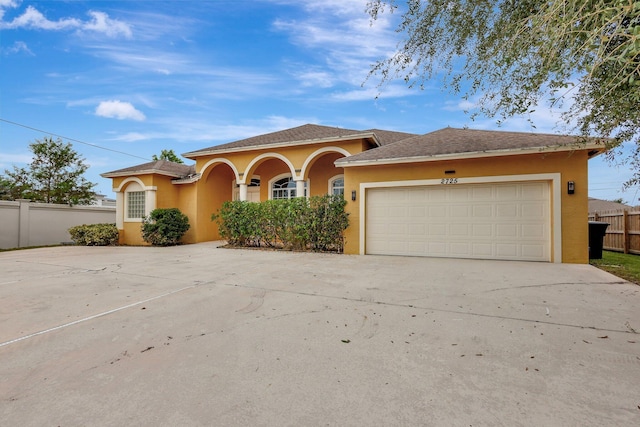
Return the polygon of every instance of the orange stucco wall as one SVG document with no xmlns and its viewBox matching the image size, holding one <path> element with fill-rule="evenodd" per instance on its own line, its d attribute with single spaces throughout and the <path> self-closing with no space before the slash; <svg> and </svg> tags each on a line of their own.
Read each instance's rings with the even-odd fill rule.
<svg viewBox="0 0 640 427">
<path fill-rule="evenodd" d="M 203 175 L 197 182 L 175 185 L 169 177 L 157 175 L 137 176 L 146 186 L 156 186 L 156 208 L 176 207 L 189 217 L 191 227 L 183 239 L 186 244 L 219 239 L 217 224 L 211 221 L 211 215 L 217 211 L 224 201 L 233 199 L 235 170 L 241 181 L 257 174 L 261 178 L 260 200 L 269 199 L 269 182 L 273 177 L 285 173 L 304 174 L 304 178 L 310 180 L 310 195 L 327 194 L 328 180 L 337 174 L 345 174 L 345 194 L 350 221 L 346 236 L 345 253 L 360 254 L 360 228 L 361 214 L 359 205 L 360 197 L 360 184 L 391 181 L 500 176 L 551 173 L 561 173 L 560 206 L 553 206 L 554 194 L 551 195 L 552 210 L 560 209 L 562 225 L 561 236 L 562 261 L 572 263 L 588 263 L 587 187 L 587 151 L 541 153 L 460 160 L 432 161 L 426 162 L 336 168 L 333 162 L 345 155 L 334 151 L 316 152 L 329 147 L 339 147 L 354 155 L 368 148 L 366 140 L 336 142 L 227 153 L 223 156 L 214 154 L 196 159 L 196 170 Z M 121 244 L 143 244 L 140 234 L 140 223 L 125 222 L 121 234 Z M 566 181 L 575 181 L 576 191 L 573 196 L 566 193 Z M 277 153 L 286 158 L 292 167 L 281 159 L 269 155 L 256 162 L 256 158 L 266 153 Z M 113 178 L 113 187 L 118 188 L 126 178 Z M 356 201 L 351 201 L 351 192 L 356 191 Z M 212 159 L 225 159 L 216 162 L 205 167 Z M 449 170 L 455 170 L 454 174 L 444 174 Z M 558 225 L 552 223 L 552 229 Z"/>
<path fill-rule="evenodd" d="M 351 167 L 345 168 L 345 194 L 348 200 L 347 211 L 350 215 L 350 225 L 346 233 L 345 253 L 360 254 L 360 220 L 364 221 L 361 215 L 359 203 L 361 183 L 377 183 L 389 181 L 418 180 L 449 178 L 482 177 L 552 173 L 561 173 L 561 194 L 562 248 L 562 262 L 573 263 L 588 263 L 588 227 L 586 219 L 588 211 L 587 196 L 588 185 L 587 168 L 587 151 L 576 152 L 558 152 L 461 160 Z M 566 181 L 574 181 L 576 186 L 575 194 L 569 196 L 566 191 Z M 354 189 L 357 193 L 357 201 L 351 201 L 349 197 Z M 444 174 L 451 170 L 455 170 L 455 174 Z M 559 208 L 552 205 L 552 209 Z"/>
</svg>

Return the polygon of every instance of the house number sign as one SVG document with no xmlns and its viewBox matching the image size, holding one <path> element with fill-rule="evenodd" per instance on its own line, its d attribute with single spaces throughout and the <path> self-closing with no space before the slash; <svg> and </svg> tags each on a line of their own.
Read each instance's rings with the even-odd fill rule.
<svg viewBox="0 0 640 427">
<path fill-rule="evenodd" d="M 441 180 L 441 184 L 456 184 L 458 183 L 458 179 L 456 178 L 444 178 L 442 179 Z"/>
</svg>

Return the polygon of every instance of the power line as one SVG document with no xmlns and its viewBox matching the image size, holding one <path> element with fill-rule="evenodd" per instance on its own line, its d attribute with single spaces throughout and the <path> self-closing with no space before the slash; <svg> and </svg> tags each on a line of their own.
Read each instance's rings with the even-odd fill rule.
<svg viewBox="0 0 640 427">
<path fill-rule="evenodd" d="M 71 141 L 86 145 L 103 150 L 125 155 L 149 161 L 151 159 L 121 151 L 108 148 L 69 137 L 40 129 L 30 126 L 15 122 L 2 118 L 0 118 L 0 121 L 17 126 L 47 134 Z"/>
</svg>

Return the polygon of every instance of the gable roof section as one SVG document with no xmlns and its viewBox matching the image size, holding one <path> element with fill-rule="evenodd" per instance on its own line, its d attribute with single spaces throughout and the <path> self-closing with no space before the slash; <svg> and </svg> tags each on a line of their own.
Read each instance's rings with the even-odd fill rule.
<svg viewBox="0 0 640 427">
<path fill-rule="evenodd" d="M 373 131 L 361 131 L 335 127 L 307 124 L 298 127 L 256 136 L 241 140 L 198 150 L 182 154 L 185 158 L 193 158 L 214 153 L 236 151 L 244 151 L 258 148 L 290 146 L 295 145 L 326 142 L 359 138 L 368 138 L 374 141 L 374 145 L 381 145 L 380 141 Z M 389 140 L 393 137 L 388 136 Z"/>
<path fill-rule="evenodd" d="M 418 136 L 418 134 L 385 130 L 377 129 L 371 129 L 363 132 L 368 132 L 373 133 L 377 136 L 380 142 L 380 145 L 387 145 L 393 143 L 412 137 Z"/>
<path fill-rule="evenodd" d="M 349 157 L 338 159 L 335 164 L 341 167 L 371 164 L 398 163 L 418 161 L 439 160 L 450 158 L 465 158 L 501 155 L 521 154 L 540 151 L 588 149 L 593 151 L 592 156 L 606 150 L 606 141 L 592 140 L 587 141 L 583 138 L 574 136 L 517 132 L 477 130 L 450 128 L 445 128 L 433 132 L 404 139 L 397 142 L 381 146 Z"/>
<path fill-rule="evenodd" d="M 195 173 L 195 166 L 191 164 L 191 166 L 164 160 L 158 160 L 114 171 L 101 174 L 102 177 L 111 178 L 126 176 L 149 174 L 156 174 L 168 176 L 175 178 L 181 178 Z"/>
</svg>

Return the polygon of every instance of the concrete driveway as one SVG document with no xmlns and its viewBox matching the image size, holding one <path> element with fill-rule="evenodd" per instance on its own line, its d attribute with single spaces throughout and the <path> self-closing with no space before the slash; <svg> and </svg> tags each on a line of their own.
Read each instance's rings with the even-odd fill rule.
<svg viewBox="0 0 640 427">
<path fill-rule="evenodd" d="M 535 263 L 318 254 L 220 249 L 213 243 L 167 248 L 135 247 L 59 247 L 0 253 L 0 423 L 4 426 L 122 426 L 126 425 L 289 426 L 489 425 L 494 426 L 639 426 L 640 417 L 640 288 L 588 265 L 563 265 Z"/>
</svg>

